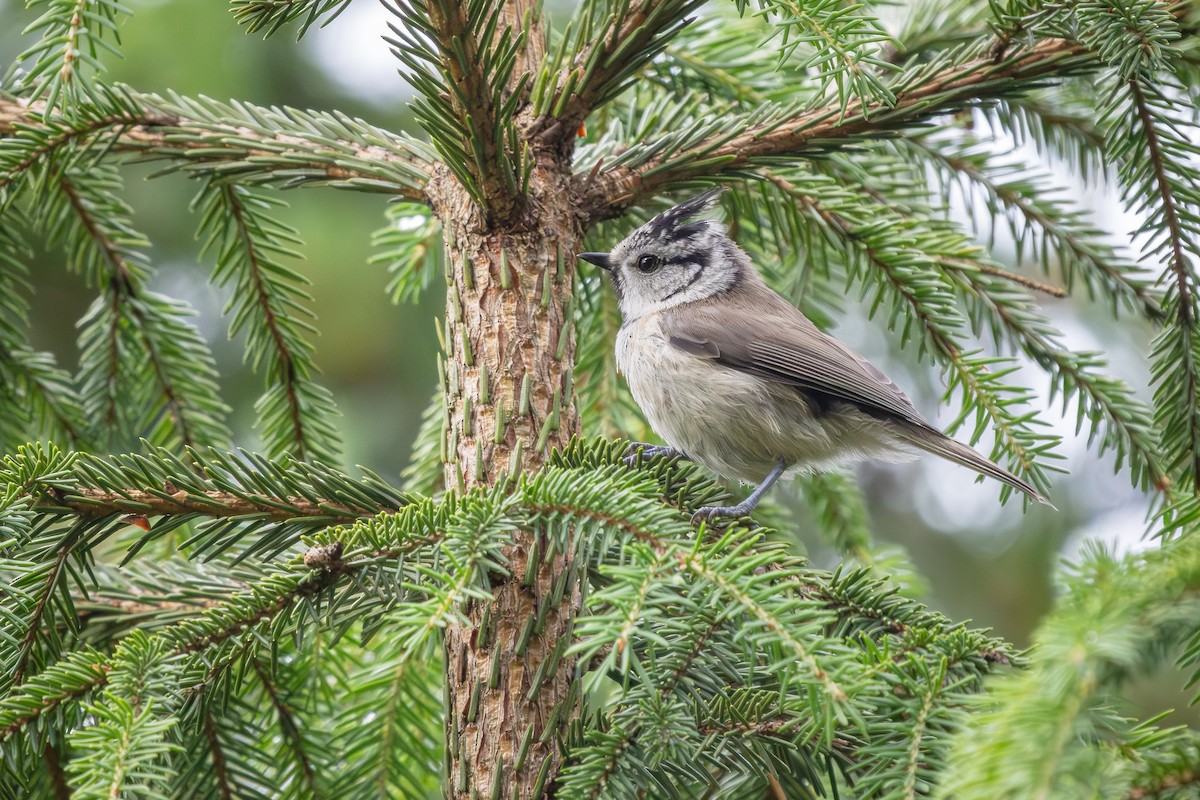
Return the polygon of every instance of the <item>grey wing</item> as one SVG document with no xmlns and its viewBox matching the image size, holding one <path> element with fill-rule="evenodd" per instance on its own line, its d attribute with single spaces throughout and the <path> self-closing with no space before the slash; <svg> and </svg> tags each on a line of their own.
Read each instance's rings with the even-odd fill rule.
<svg viewBox="0 0 1200 800">
<path fill-rule="evenodd" d="M 801 389 L 856 404 L 871 413 L 880 413 L 925 427 L 929 427 L 906 395 L 887 376 L 850 348 L 822 332 L 798 311 L 781 300 L 765 308 L 725 308 L 718 321 L 710 307 L 681 306 L 666 312 L 671 317 L 662 324 L 671 345 L 686 352 L 765 379 L 796 386 Z"/>
</svg>

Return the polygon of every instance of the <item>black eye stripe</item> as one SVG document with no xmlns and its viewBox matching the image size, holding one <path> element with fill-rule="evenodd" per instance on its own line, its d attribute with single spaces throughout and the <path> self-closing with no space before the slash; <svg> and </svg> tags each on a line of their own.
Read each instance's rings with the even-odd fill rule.
<svg viewBox="0 0 1200 800">
<path fill-rule="evenodd" d="M 650 254 L 644 254 L 640 256 L 633 262 L 636 269 L 644 274 L 651 274 L 667 267 L 674 268 L 682 268 L 695 267 L 702 270 L 708 268 L 710 261 L 709 254 L 701 251 L 694 251 L 667 258 L 663 258 Z"/>
<path fill-rule="evenodd" d="M 684 284 L 668 294 L 662 299 L 666 300 L 684 291 L 694 285 L 704 272 L 703 266 L 696 264 L 693 272 L 689 280 Z"/>
<path fill-rule="evenodd" d="M 707 253 L 699 251 L 673 257 L 664 261 L 664 265 L 669 266 L 677 266 L 694 265 L 702 269 L 707 268 L 709 264 L 709 258 Z"/>
</svg>

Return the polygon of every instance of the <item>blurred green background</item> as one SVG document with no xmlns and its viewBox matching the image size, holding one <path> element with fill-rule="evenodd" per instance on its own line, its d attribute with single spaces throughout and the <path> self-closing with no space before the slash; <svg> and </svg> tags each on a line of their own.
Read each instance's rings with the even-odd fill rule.
<svg viewBox="0 0 1200 800">
<path fill-rule="evenodd" d="M 321 333 L 314 343 L 323 381 L 333 388 L 340 408 L 348 463 L 370 465 L 393 477 L 404 465 L 423 409 L 427 406 L 436 382 L 435 317 L 440 313 L 442 297 L 430 291 L 420 306 L 393 307 L 385 293 L 388 277 L 383 265 L 369 265 L 371 232 L 382 226 L 386 197 L 328 190 L 286 192 L 287 207 L 277 213 L 305 239 L 304 260 L 292 265 L 313 282 L 309 288 Z M 244 100 L 258 104 L 341 110 L 391 129 L 413 127 L 403 99 L 405 86 L 391 65 L 386 45 L 375 35 L 356 43 L 352 16 L 334 22 L 335 36 L 346 50 L 376 51 L 377 82 L 387 87 L 370 99 L 342 87 L 321 64 L 330 57 L 314 35 L 299 45 L 286 32 L 267 40 L 242 33 L 225 5 L 195 0 L 136 3 L 121 30 L 123 59 L 109 59 L 109 77 L 143 90 Z M 136 165 L 126 169 L 126 200 L 134 207 L 134 223 L 151 238 L 158 275 L 154 289 L 185 298 L 200 312 L 199 326 L 215 349 L 226 399 L 235 410 L 232 424 L 241 445 L 257 446 L 250 424 L 262 381 L 242 366 L 242 342 L 228 340 L 221 312 L 228 295 L 207 285 L 211 261 L 201 263 L 195 233 L 197 219 L 187 210 L 198 184 L 180 175 L 144 180 L 160 166 Z M 76 362 L 74 324 L 90 300 L 77 277 L 66 273 L 59 253 L 48 253 L 36 269 L 38 288 L 34 308 L 36 345 L 52 350 L 66 366 Z M 7 65 L 26 45 L 17 34 L 35 15 L 8 0 L 0 0 L 0 54 Z"/>
<path fill-rule="evenodd" d="M 925 581 L 925 599 L 955 619 L 995 628 L 999 634 L 1023 646 L 1053 599 L 1053 571 L 1091 535 L 1124 550 L 1140 546 L 1148 500 L 1132 490 L 1125 476 L 1114 476 L 1111 457 L 1096 458 L 1056 406 L 1046 405 L 1045 417 L 1065 438 L 1063 467 L 1072 473 L 1058 480 L 1051 495 L 1060 512 L 1038 508 L 1023 516 L 1018 502 L 999 507 L 997 483 L 976 484 L 968 471 L 932 459 L 898 466 L 868 465 L 860 470 L 878 540 L 904 549 Z M 347 467 L 359 463 L 397 481 L 436 380 L 435 321 L 444 304 L 437 280 L 418 306 L 394 306 L 384 292 L 388 278 L 382 265 L 369 265 L 371 233 L 383 225 L 384 198 L 328 189 L 302 189 L 286 193 L 281 219 L 298 229 L 307 243 L 304 262 L 292 265 L 308 277 L 321 336 L 315 341 L 317 362 L 342 411 Z M 386 12 L 371 0 L 359 0 L 324 30 L 313 29 L 299 44 L 286 31 L 268 40 L 241 32 L 225 4 L 202 0 L 130 0 L 133 15 L 121 28 L 123 60 L 108 59 L 109 77 L 139 89 L 319 109 L 338 109 L 378 125 L 417 133 L 406 107 L 407 89 L 381 36 L 386 33 Z M 134 207 L 134 223 L 153 240 L 157 290 L 188 299 L 201 314 L 198 324 L 214 347 L 226 400 L 236 409 L 232 422 L 239 445 L 254 449 L 257 440 L 249 427 L 262 382 L 242 365 L 241 341 L 227 341 L 221 310 L 227 298 L 206 283 L 211 264 L 198 261 L 197 221 L 187 210 L 196 186 L 182 175 L 146 180 L 154 166 L 128 167 L 126 200 Z M 75 323 L 91 300 L 77 276 L 66 273 L 61 253 L 46 252 L 33 265 L 37 292 L 34 304 L 35 345 L 55 352 L 64 368 L 75 367 Z M 1113 325 L 1103 312 L 1068 301 L 1047 304 L 1072 345 L 1109 352 L 1114 370 L 1146 395 L 1146 333 Z M 861 317 L 842 321 L 835 333 L 878 363 L 908 389 L 922 410 L 945 425 L 954 414 L 938 410 L 939 376 L 898 353 L 886 329 Z M 0 0 L 0 56 L 7 65 L 28 45 L 18 34 L 37 15 L 12 0 Z M 1135 693 L 1147 711 L 1179 702 L 1181 675 L 1151 676 Z M 1101 192 L 1096 194 L 1096 227 L 1121 233 L 1133 226 Z M 815 561 L 831 567 L 833 556 L 815 540 L 805 540 Z M 563 21 L 571 3 L 547 4 L 553 20 Z M 1023 376 L 1040 388 L 1046 383 L 1031 369 Z M 803 529 L 802 502 L 783 499 L 798 514 Z M 1001 238 L 994 255 L 1004 261 L 1007 247 Z"/>
</svg>

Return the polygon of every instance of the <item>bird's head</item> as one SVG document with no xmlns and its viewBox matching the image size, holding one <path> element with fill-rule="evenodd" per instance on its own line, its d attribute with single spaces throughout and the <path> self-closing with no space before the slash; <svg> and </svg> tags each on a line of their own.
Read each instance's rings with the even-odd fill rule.
<svg viewBox="0 0 1200 800">
<path fill-rule="evenodd" d="M 718 187 L 691 198 L 659 214 L 629 234 L 608 253 L 598 252 L 581 253 L 578 257 L 610 272 L 624 320 L 628 321 L 678 305 L 708 298 L 734 288 L 753 269 L 747 257 L 727 235 L 724 225 L 712 219 L 692 219 L 714 206 L 724 189 Z"/>
</svg>

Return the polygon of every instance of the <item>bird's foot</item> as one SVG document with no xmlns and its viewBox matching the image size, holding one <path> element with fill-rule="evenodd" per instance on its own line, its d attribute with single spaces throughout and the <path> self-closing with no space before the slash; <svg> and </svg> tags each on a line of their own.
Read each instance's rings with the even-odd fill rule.
<svg viewBox="0 0 1200 800">
<path fill-rule="evenodd" d="M 622 460 L 628 466 L 633 467 L 638 463 L 639 457 L 643 460 L 649 460 L 659 458 L 676 459 L 686 456 L 683 452 L 669 446 L 662 446 L 635 442 L 630 444 Z"/>
<path fill-rule="evenodd" d="M 749 516 L 756 507 L 758 502 L 751 503 L 749 499 L 732 506 L 713 506 L 701 507 L 694 512 L 691 518 L 691 523 L 696 526 L 702 522 L 712 523 L 720 519 L 734 519 Z"/>
<path fill-rule="evenodd" d="M 716 506 L 702 507 L 695 512 L 690 520 L 695 526 L 701 522 L 711 522 L 721 518 L 735 518 L 746 517 L 754 510 L 770 488 L 788 468 L 787 462 L 781 459 L 776 462 L 774 467 L 748 497 L 738 504 L 731 506 Z"/>
</svg>

